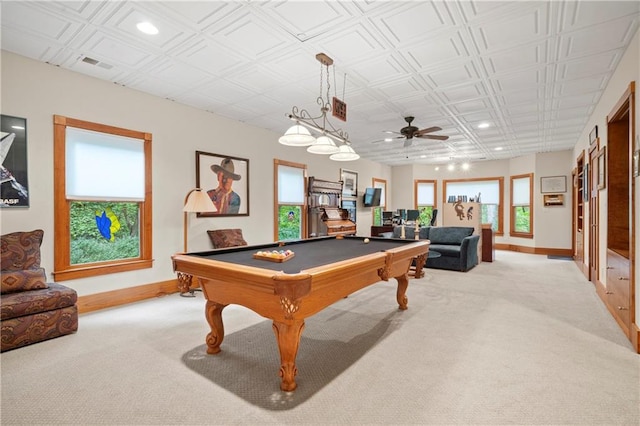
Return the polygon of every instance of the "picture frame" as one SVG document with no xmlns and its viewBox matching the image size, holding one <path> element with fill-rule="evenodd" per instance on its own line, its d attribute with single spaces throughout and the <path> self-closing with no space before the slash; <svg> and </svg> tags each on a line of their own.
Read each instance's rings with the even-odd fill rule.
<svg viewBox="0 0 640 426">
<path fill-rule="evenodd" d="M 545 177 L 540 177 L 540 189 L 541 193 L 565 193 L 567 190 L 566 176 L 549 176 Z"/>
<path fill-rule="evenodd" d="M 636 150 L 633 154 L 633 177 L 639 177 L 640 175 L 640 150 Z"/>
<path fill-rule="evenodd" d="M 564 195 L 562 194 L 545 194 L 544 196 L 543 194 L 544 206 L 546 207 L 559 206 L 563 206 L 564 204 Z"/>
<path fill-rule="evenodd" d="M 344 169 L 340 169 L 340 179 L 343 183 L 342 196 L 344 197 L 353 198 L 357 197 L 358 177 L 357 172 L 350 170 Z"/>
<path fill-rule="evenodd" d="M 598 136 L 598 127 L 596 124 L 589 134 L 589 143 L 592 144 L 597 140 Z"/>
<path fill-rule="evenodd" d="M 249 159 L 227 155 L 196 151 L 196 188 L 200 188 L 209 195 L 218 211 L 214 212 L 197 213 L 197 217 L 249 216 Z M 228 188 L 222 185 L 231 185 Z"/>
<path fill-rule="evenodd" d="M 597 188 L 600 190 L 606 188 L 606 145 L 599 152 L 597 158 L 598 171 Z"/>
<path fill-rule="evenodd" d="M 2 155 L 1 162 L 2 183 L 0 185 L 0 208 L 24 208 L 30 205 L 28 178 L 27 149 L 27 122 L 26 118 L 12 116 L 0 114 L 0 141 L 2 146 L 0 150 Z"/>
</svg>

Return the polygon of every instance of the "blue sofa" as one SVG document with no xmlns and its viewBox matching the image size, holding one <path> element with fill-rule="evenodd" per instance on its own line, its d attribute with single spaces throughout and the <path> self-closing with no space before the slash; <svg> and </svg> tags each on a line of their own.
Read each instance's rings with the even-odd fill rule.
<svg viewBox="0 0 640 426">
<path fill-rule="evenodd" d="M 433 257 L 427 259 L 425 266 L 429 268 L 445 269 L 465 272 L 471 269 L 478 264 L 478 246 L 480 235 L 473 235 L 474 227 L 466 227 L 441 226 L 443 227 L 423 227 L 419 228 L 419 239 L 426 239 L 430 240 L 430 251 L 434 251 L 440 253 L 441 257 Z M 387 233 L 383 236 L 394 238 L 400 238 L 402 231 L 401 226 L 395 226 L 393 233 Z M 415 228 L 409 227 L 405 227 L 405 239 L 415 239 Z"/>
</svg>

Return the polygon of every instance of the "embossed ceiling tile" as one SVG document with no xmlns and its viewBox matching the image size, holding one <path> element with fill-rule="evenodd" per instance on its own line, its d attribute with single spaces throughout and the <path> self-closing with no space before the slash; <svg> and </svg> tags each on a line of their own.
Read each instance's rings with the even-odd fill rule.
<svg viewBox="0 0 640 426">
<path fill-rule="evenodd" d="M 224 108 L 226 100 L 219 99 L 197 91 L 183 91 L 177 95 L 175 101 L 183 104 L 206 111 L 212 112 L 216 112 L 218 108 Z"/>
<path fill-rule="evenodd" d="M 4 36 L 4 27 L 13 28 L 18 31 L 48 39 L 60 43 L 65 43 L 72 39 L 83 26 L 81 21 L 77 21 L 64 16 L 60 16 L 55 12 L 27 5 L 26 2 L 8 1 L 10 2 L 2 2 L 2 7 L 1 20 Z"/>
<path fill-rule="evenodd" d="M 341 31 L 333 31 L 327 36 L 321 36 L 313 42 L 323 46 L 322 50 L 334 59 L 334 64 L 336 72 L 362 60 L 378 53 L 381 54 L 385 51 L 382 44 L 377 38 L 376 34 L 364 25 L 358 24 L 344 27 Z"/>
<path fill-rule="evenodd" d="M 581 94 L 573 96 L 566 96 L 558 99 L 554 99 L 553 103 L 553 108 L 556 109 L 561 108 L 559 109 L 578 107 L 590 106 L 596 103 L 600 95 L 598 92 L 594 93 Z"/>
<path fill-rule="evenodd" d="M 287 80 L 277 73 L 257 65 L 253 65 L 244 67 L 239 71 L 230 74 L 225 78 L 235 83 L 239 86 L 243 87 L 254 93 L 261 93 L 265 87 L 283 86 L 287 84 Z"/>
<path fill-rule="evenodd" d="M 580 57 L 589 54 L 599 53 L 621 48 L 625 45 L 627 37 L 630 37 L 631 23 L 627 20 L 616 23 L 607 23 L 590 27 L 561 36 L 559 41 L 563 56 L 559 59 Z M 637 20 L 634 27 L 637 28 Z"/>
<path fill-rule="evenodd" d="M 192 38 L 183 45 L 181 51 L 175 53 L 175 58 L 189 64 L 199 68 L 204 69 L 213 74 L 221 73 L 222 75 L 231 70 L 240 68 L 243 63 L 242 58 L 238 57 L 235 53 L 230 51 L 225 47 L 210 40 L 199 38 Z"/>
<path fill-rule="evenodd" d="M 222 102 L 225 104 L 234 104 L 240 101 L 250 98 L 256 94 L 232 82 L 222 79 L 207 79 L 208 82 L 193 88 L 204 95 Z"/>
<path fill-rule="evenodd" d="M 542 97 L 544 93 L 537 90 L 516 90 L 508 92 L 501 92 L 500 97 L 502 98 L 501 105 L 518 105 L 524 103 L 537 103 Z"/>
<path fill-rule="evenodd" d="M 605 76 L 599 75 L 595 76 L 587 77 L 556 83 L 554 90 L 554 96 L 560 96 L 577 95 L 587 93 L 598 92 L 604 89 L 606 83 Z"/>
<path fill-rule="evenodd" d="M 371 85 L 372 86 L 377 89 L 377 85 L 383 82 L 400 78 L 406 74 L 406 70 L 399 61 L 399 60 L 392 55 L 382 55 L 372 57 L 370 60 L 361 62 L 352 66 L 351 71 Z"/>
<path fill-rule="evenodd" d="M 585 77 L 591 75 L 603 74 L 608 72 L 612 72 L 615 68 L 614 65 L 618 63 L 621 57 L 621 52 L 615 51 L 613 52 L 607 52 L 600 55 L 595 55 L 586 57 L 564 62 L 558 65 L 557 72 L 557 79 L 562 80 L 567 80 Z"/>
<path fill-rule="evenodd" d="M 162 14 L 172 14 L 177 20 L 181 20 L 195 26 L 200 29 L 204 29 L 209 25 L 214 25 L 218 20 L 242 7 L 242 4 L 238 2 L 220 1 L 182 1 L 178 2 L 174 1 L 164 1 L 162 2 L 154 2 L 156 6 L 162 10 Z"/>
<path fill-rule="evenodd" d="M 311 39 L 330 30 L 340 28 L 348 19 L 353 18 L 347 8 L 346 10 L 340 2 L 323 2 L 315 1 L 311 2 L 291 1 L 276 2 L 264 3 L 261 8 L 265 14 L 272 18 L 274 23 L 280 26 L 286 31 L 295 36 L 302 41 Z"/>
<path fill-rule="evenodd" d="M 283 49 L 289 46 L 293 48 L 293 40 L 288 40 L 283 37 L 282 31 L 273 26 L 267 24 L 256 18 L 248 12 L 238 14 L 234 14 L 234 19 L 230 24 L 220 28 L 216 26 L 211 27 L 213 37 L 230 48 L 241 52 L 249 57 L 263 57 L 277 49 Z"/>
<path fill-rule="evenodd" d="M 508 92 L 521 90 L 527 88 L 536 90 L 544 83 L 544 76 L 547 69 L 543 67 L 538 68 L 534 68 L 523 70 L 519 72 L 514 72 L 501 76 L 494 81 L 499 90 Z"/>
<path fill-rule="evenodd" d="M 548 7 L 550 7 L 548 2 L 533 2 L 528 5 L 535 4 L 539 6 L 535 7 L 530 7 L 525 10 L 518 9 L 501 19 L 495 17 L 480 24 L 471 27 L 479 49 L 482 54 L 488 51 L 498 51 L 511 48 L 530 43 L 535 40 L 541 40 L 549 35 Z"/>
<path fill-rule="evenodd" d="M 459 114 L 463 114 L 467 113 L 474 112 L 491 108 L 491 104 L 486 100 L 479 99 L 477 100 L 473 100 L 465 101 L 457 103 L 451 105 L 451 109 L 455 111 L 455 112 Z"/>
<path fill-rule="evenodd" d="M 607 1 L 561 2 L 563 10 L 561 15 L 563 19 L 561 23 L 563 32 L 585 27 L 607 21 L 612 21 L 617 18 L 637 15 L 640 11 L 640 3 L 637 1 L 614 1 L 611 0 Z"/>
<path fill-rule="evenodd" d="M 171 82 L 185 88 L 190 88 L 198 86 L 210 80 L 213 77 L 203 71 L 180 62 L 169 59 L 165 59 L 156 64 L 149 66 L 149 74 L 167 82 Z"/>
<path fill-rule="evenodd" d="M 118 80 L 118 83 L 131 88 L 156 95 L 163 98 L 174 99 L 184 92 L 185 87 L 177 85 L 165 79 L 160 79 L 147 74 L 136 72 Z"/>
<path fill-rule="evenodd" d="M 377 87 L 379 91 L 386 95 L 391 102 L 409 96 L 415 96 L 419 92 L 423 92 L 428 89 L 424 87 L 421 87 L 418 81 L 412 77 L 407 77 L 398 79 Z"/>
<path fill-rule="evenodd" d="M 92 65 L 82 61 L 79 57 L 76 56 L 68 61 L 68 64 L 65 64 L 65 68 L 77 72 L 104 80 L 116 82 L 120 80 L 126 73 L 121 69 L 116 67 L 105 67 L 96 65 Z M 151 92 L 153 95 L 159 96 L 157 93 Z"/>
<path fill-rule="evenodd" d="M 457 102 L 479 98 L 484 98 L 488 95 L 483 85 L 479 82 L 460 86 L 447 88 L 446 90 L 438 91 L 442 97 L 443 97 L 449 102 L 457 103 Z"/>
<path fill-rule="evenodd" d="M 410 62 L 420 69 L 427 69 L 436 67 L 448 61 L 452 61 L 463 58 L 467 52 L 458 32 L 437 37 L 430 38 L 429 40 L 414 44 L 405 48 L 399 48 L 398 50 L 405 57 L 410 58 Z"/>
<path fill-rule="evenodd" d="M 291 124 L 285 116 L 285 110 L 280 103 L 267 96 L 259 95 L 254 96 L 243 102 L 241 107 L 253 115 L 257 116 L 264 115 L 266 111 L 277 111 L 282 109 L 282 113 L 272 114 L 281 120 L 283 127 Z M 238 107 L 238 103 L 234 105 Z"/>
<path fill-rule="evenodd" d="M 379 28 L 382 33 L 386 35 L 393 44 L 399 43 L 401 44 L 423 40 L 430 37 L 433 32 L 444 29 L 453 24 L 451 19 L 443 2 L 417 2 L 398 2 L 393 9 L 381 17 L 373 20 Z"/>
<path fill-rule="evenodd" d="M 63 46 L 56 46 L 56 44 L 37 36 L 26 34 L 12 28 L 8 28 L 3 26 L 1 36 L 2 49 L 7 51 L 16 53 L 29 58 L 41 61 L 49 61 L 63 50 Z M 53 65 L 60 65 L 60 62 L 54 62 Z"/>
<path fill-rule="evenodd" d="M 121 64 L 130 67 L 135 68 L 140 66 L 144 63 L 153 60 L 152 54 L 146 50 L 114 38 L 108 35 L 101 30 L 94 30 L 91 34 L 77 49 L 83 52 L 91 52 L 86 55 L 98 60 L 104 61 L 112 65 Z"/>
<path fill-rule="evenodd" d="M 501 74 L 524 68 L 544 66 L 546 63 L 548 41 L 541 42 L 512 48 L 506 50 L 485 55 L 482 61 L 486 64 L 490 74 Z"/>
<path fill-rule="evenodd" d="M 442 87 L 451 86 L 456 84 L 465 83 L 470 79 L 476 80 L 480 78 L 475 67 L 471 61 L 464 61 L 462 60 L 457 63 L 448 63 L 446 67 L 440 67 L 440 69 L 434 70 L 430 70 L 421 74 L 434 87 Z"/>
<path fill-rule="evenodd" d="M 127 35 L 129 38 L 128 43 L 139 43 L 140 46 L 153 46 L 164 49 L 174 46 L 195 32 L 193 30 L 189 30 L 187 26 L 180 26 L 173 23 L 174 21 L 171 16 L 162 16 L 158 14 L 151 8 L 145 7 L 145 2 L 124 2 L 117 12 L 109 16 L 104 23 L 107 27 L 114 30 L 122 36 Z M 140 31 L 136 27 L 138 23 L 149 21 L 158 28 L 158 34 L 154 35 L 145 34 Z"/>
<path fill-rule="evenodd" d="M 554 112 L 555 118 L 561 120 L 580 117 L 588 117 L 592 108 L 589 106 L 585 107 L 566 108 Z M 587 118 L 584 118 L 585 123 Z"/>
</svg>

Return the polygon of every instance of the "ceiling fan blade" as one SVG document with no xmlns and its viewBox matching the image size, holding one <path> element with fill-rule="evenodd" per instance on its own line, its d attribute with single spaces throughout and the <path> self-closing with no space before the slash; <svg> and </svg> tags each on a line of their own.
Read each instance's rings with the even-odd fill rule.
<svg viewBox="0 0 640 426">
<path fill-rule="evenodd" d="M 444 141 L 448 139 L 449 137 L 450 136 L 438 135 L 419 135 L 416 137 L 419 137 L 423 139 L 431 139 Z"/>
<path fill-rule="evenodd" d="M 415 135 L 422 135 L 427 133 L 431 133 L 433 132 L 442 130 L 441 128 L 437 126 L 432 126 L 434 127 L 431 127 L 419 130 L 416 133 L 415 131 Z"/>
</svg>

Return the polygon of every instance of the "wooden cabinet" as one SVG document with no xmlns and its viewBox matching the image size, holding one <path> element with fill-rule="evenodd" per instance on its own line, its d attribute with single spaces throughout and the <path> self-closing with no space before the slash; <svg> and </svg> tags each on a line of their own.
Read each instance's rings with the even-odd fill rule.
<svg viewBox="0 0 640 426">
<path fill-rule="evenodd" d="M 495 233 L 491 228 L 491 224 L 482 224 L 482 238 L 481 236 L 482 244 L 482 254 L 481 252 L 482 261 L 493 262 L 495 255 Z"/>
<path fill-rule="evenodd" d="M 607 302 L 614 313 L 614 317 L 622 327 L 626 334 L 629 335 L 630 315 L 630 266 L 628 253 L 619 253 L 609 249 L 607 252 L 607 267 L 606 288 Z"/>
<path fill-rule="evenodd" d="M 387 232 L 393 232 L 394 226 L 392 225 L 384 225 L 382 226 L 371 226 L 371 231 L 370 235 L 373 237 L 379 236 L 381 234 Z"/>
</svg>

